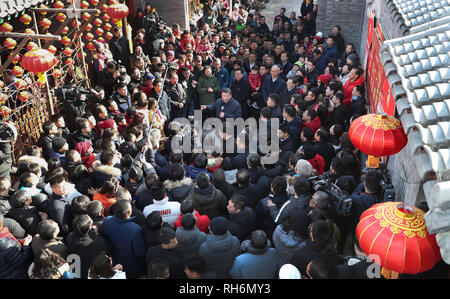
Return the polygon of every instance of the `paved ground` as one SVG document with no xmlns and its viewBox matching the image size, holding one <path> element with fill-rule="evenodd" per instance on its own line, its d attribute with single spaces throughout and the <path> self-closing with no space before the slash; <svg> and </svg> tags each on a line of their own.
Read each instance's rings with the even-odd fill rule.
<svg viewBox="0 0 450 299">
<path fill-rule="evenodd" d="M 275 16 L 279 14 L 279 10 L 283 7 L 287 9 L 285 15 L 289 17 L 291 12 L 295 11 L 298 16 L 300 13 L 300 8 L 302 1 L 300 0 L 271 0 L 270 2 L 266 3 L 266 8 L 260 12 L 265 16 L 266 16 L 266 22 L 271 30 Z"/>
</svg>

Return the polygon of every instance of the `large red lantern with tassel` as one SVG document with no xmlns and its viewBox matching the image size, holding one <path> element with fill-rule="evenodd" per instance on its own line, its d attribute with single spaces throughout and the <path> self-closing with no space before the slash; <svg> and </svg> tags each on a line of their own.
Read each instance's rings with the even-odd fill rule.
<svg viewBox="0 0 450 299">
<path fill-rule="evenodd" d="M 352 122 L 349 131 L 349 137 L 354 146 L 369 156 L 367 166 L 370 167 L 377 168 L 378 166 L 379 157 L 393 155 L 399 152 L 407 143 L 408 139 L 399 120 L 392 116 L 382 113 L 377 114 L 369 114 L 361 116 Z"/>
<path fill-rule="evenodd" d="M 119 3 L 115 3 L 111 5 L 110 5 L 106 11 L 106 12 L 110 18 L 119 20 L 127 17 L 129 13 L 129 11 L 128 7 L 124 4 Z"/>
<path fill-rule="evenodd" d="M 43 49 L 35 49 L 24 54 L 21 61 L 21 64 L 24 69 L 37 75 L 40 82 L 45 83 L 46 78 L 44 73 L 49 70 L 57 64 L 57 60 L 53 54 L 47 50 Z"/>
<path fill-rule="evenodd" d="M 361 217 L 356 229 L 356 233 L 361 249 L 375 262 L 385 269 L 399 273 L 405 273 L 414 274 L 430 270 L 441 258 L 440 250 L 436 242 L 435 235 L 429 234 L 424 218 L 424 212 L 418 208 L 399 202 L 385 202 L 374 205 L 362 213 Z"/>
</svg>

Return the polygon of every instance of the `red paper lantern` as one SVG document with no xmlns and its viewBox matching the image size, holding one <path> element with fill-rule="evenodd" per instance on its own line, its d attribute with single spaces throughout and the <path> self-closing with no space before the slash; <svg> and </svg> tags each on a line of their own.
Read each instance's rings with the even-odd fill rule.
<svg viewBox="0 0 450 299">
<path fill-rule="evenodd" d="M 353 121 L 349 130 L 349 136 L 353 145 L 371 158 L 393 155 L 399 152 L 407 143 L 408 139 L 399 120 L 392 116 L 383 113 L 381 114 L 370 114 L 364 115 Z M 370 159 L 367 163 L 372 163 Z"/>
<path fill-rule="evenodd" d="M 57 52 L 57 48 L 52 45 L 50 45 L 47 50 L 53 54 L 55 54 Z"/>
<path fill-rule="evenodd" d="M 63 72 L 59 69 L 55 69 L 52 73 L 52 76 L 55 78 L 60 78 L 62 76 Z"/>
<path fill-rule="evenodd" d="M 429 234 L 424 218 L 424 212 L 418 208 L 399 202 L 385 202 L 374 205 L 362 214 L 356 229 L 356 233 L 361 249 L 368 255 L 374 255 L 378 258 L 371 257 L 375 262 L 380 264 L 383 268 L 400 273 L 405 273 L 414 274 L 429 270 L 441 259 L 440 250 L 436 243 L 435 235 Z"/>
<path fill-rule="evenodd" d="M 43 4 L 42 4 L 38 7 L 41 8 L 47 9 L 49 7 Z M 45 15 L 48 13 L 45 11 L 40 11 L 40 14 L 44 16 Z"/>
<path fill-rule="evenodd" d="M 110 32 L 107 32 L 105 35 L 105 36 L 107 39 L 111 39 L 113 36 L 114 35 Z"/>
<path fill-rule="evenodd" d="M 74 63 L 73 59 L 71 58 L 67 58 L 65 62 L 65 65 L 73 65 Z"/>
<path fill-rule="evenodd" d="M 100 0 L 91 0 L 90 2 L 94 7 L 98 5 L 99 1 Z"/>
<path fill-rule="evenodd" d="M 18 94 L 17 98 L 19 101 L 24 102 L 28 101 L 31 95 L 30 94 L 28 91 L 22 91 Z"/>
<path fill-rule="evenodd" d="M 98 27 L 95 31 L 95 33 L 99 36 L 100 36 L 104 33 L 103 29 L 99 28 Z"/>
<path fill-rule="evenodd" d="M 128 16 L 129 12 L 129 11 L 128 7 L 124 4 L 119 3 L 115 3 L 111 5 L 110 5 L 106 11 L 106 12 L 110 18 L 115 19 L 122 19 Z"/>
<path fill-rule="evenodd" d="M 106 31 L 110 31 L 112 29 L 112 25 L 108 23 L 106 23 L 103 27 Z"/>
<path fill-rule="evenodd" d="M 17 77 L 21 77 L 23 75 L 24 71 L 24 69 L 19 66 L 14 66 L 12 70 L 12 74 Z"/>
<path fill-rule="evenodd" d="M 21 58 L 22 57 L 18 54 L 16 54 L 12 60 L 12 63 L 15 64 L 19 62 Z M 10 54 L 10 55 L 11 56 L 13 53 Z"/>
<path fill-rule="evenodd" d="M 62 35 L 64 35 L 68 33 L 69 29 L 66 25 L 61 32 Z"/>
<path fill-rule="evenodd" d="M 68 45 L 71 43 L 71 39 L 69 37 L 65 36 L 61 38 L 61 42 L 62 44 L 67 46 Z"/>
<path fill-rule="evenodd" d="M 6 38 L 3 44 L 5 47 L 11 50 L 15 48 L 17 46 L 17 42 L 14 39 L 10 38 Z"/>
<path fill-rule="evenodd" d="M 43 18 L 40 22 L 40 26 L 46 29 L 50 27 L 52 23 L 49 19 L 45 18 Z"/>
<path fill-rule="evenodd" d="M 21 60 L 21 64 L 24 69 L 35 74 L 44 73 L 49 70 L 57 63 L 57 59 L 55 57 L 50 51 L 43 49 L 35 49 L 25 53 Z"/>
<path fill-rule="evenodd" d="M 87 1 L 83 1 L 80 3 L 80 7 L 83 9 L 85 9 L 89 7 L 89 3 Z"/>
<path fill-rule="evenodd" d="M 94 20 L 94 25 L 99 26 L 101 26 L 103 22 L 102 21 L 101 19 L 97 18 Z"/>
<path fill-rule="evenodd" d="M 85 28 L 87 32 L 88 31 L 91 31 L 93 27 L 90 23 L 88 24 L 87 24 Z"/>
<path fill-rule="evenodd" d="M 97 40 L 97 42 L 104 43 L 106 42 L 104 38 L 103 37 L 99 37 Z"/>
<path fill-rule="evenodd" d="M 108 5 L 106 4 L 102 4 L 100 7 L 100 9 L 101 11 L 106 12 L 107 8 L 108 10 Z"/>
<path fill-rule="evenodd" d="M 21 90 L 26 88 L 28 84 L 27 84 L 25 80 L 21 79 L 19 79 L 14 83 L 14 87 L 15 86 L 17 90 Z"/>
<path fill-rule="evenodd" d="M 102 17 L 103 21 L 108 22 L 111 18 L 106 14 L 105 13 Z"/>
<path fill-rule="evenodd" d="M 112 5 L 117 3 L 119 1 L 117 0 L 109 0 L 109 4 Z"/>
<path fill-rule="evenodd" d="M 0 116 L 2 116 L 6 117 L 10 115 L 12 111 L 11 110 L 10 108 L 6 106 L 2 106 L 1 108 L 0 106 Z"/>
<path fill-rule="evenodd" d="M 89 42 L 86 47 L 88 50 L 93 51 L 95 48 L 94 44 L 91 42 Z"/>
<path fill-rule="evenodd" d="M 67 16 L 63 13 L 59 13 L 56 15 L 56 19 L 60 22 L 62 23 L 63 22 L 67 19 Z"/>
<path fill-rule="evenodd" d="M 35 34 L 35 32 L 31 29 L 25 29 L 24 33 L 27 34 Z"/>
<path fill-rule="evenodd" d="M 0 93 L 0 104 L 3 105 L 8 101 L 8 96 L 6 94 Z"/>
<path fill-rule="evenodd" d="M 63 51 L 63 55 L 68 56 L 70 56 L 73 52 L 74 51 L 70 48 L 66 47 Z"/>
<path fill-rule="evenodd" d="M 34 42 L 31 41 L 30 43 L 29 41 L 26 47 L 27 50 L 30 51 L 38 48 L 38 45 Z"/>
<path fill-rule="evenodd" d="M 89 20 L 91 16 L 89 13 L 86 12 L 82 14 L 81 18 L 85 21 L 89 21 Z"/>
<path fill-rule="evenodd" d="M 87 33 L 85 36 L 86 40 L 91 41 L 94 39 L 94 35 L 90 33 Z"/>
<path fill-rule="evenodd" d="M 13 30 L 13 26 L 8 23 L 9 22 L 4 22 L 0 27 L 0 31 L 3 32 L 8 33 L 12 31 Z"/>
<path fill-rule="evenodd" d="M 64 3 L 60 1 L 56 1 L 53 5 L 53 7 L 59 9 L 64 8 Z"/>
<path fill-rule="evenodd" d="M 27 25 L 31 23 L 32 19 L 32 17 L 31 16 L 27 14 L 23 14 L 20 18 L 19 20 L 24 24 Z"/>
</svg>

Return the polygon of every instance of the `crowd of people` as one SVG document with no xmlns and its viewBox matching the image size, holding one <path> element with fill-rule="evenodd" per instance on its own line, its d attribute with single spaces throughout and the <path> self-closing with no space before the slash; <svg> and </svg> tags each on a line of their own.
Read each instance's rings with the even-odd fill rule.
<svg viewBox="0 0 450 299">
<path fill-rule="evenodd" d="M 194 25 L 183 31 L 178 24 L 166 25 L 150 3 L 138 10 L 132 26 L 132 52 L 121 28 L 114 28 L 114 36 L 108 44 L 97 43 L 93 60 L 93 90 L 77 93 L 72 99 L 65 98 L 65 109 L 45 123 L 39 142 L 18 158 L 16 170 L 0 178 L 0 278 L 77 278 L 104 279 L 113 278 L 186 279 L 231 278 L 235 279 L 318 278 L 364 278 L 369 265 L 354 236 L 356 224 L 362 212 L 382 199 L 381 176 L 377 171 L 362 172 L 359 154 L 350 141 L 347 131 L 352 121 L 366 112 L 363 72 L 353 44 L 346 43 L 338 25 L 327 35 L 315 31 L 318 6 L 309 0 L 303 1 L 299 15 L 281 9 L 270 30 L 263 14 L 247 11 L 246 1 L 232 8 L 223 7 L 220 0 L 203 1 L 203 16 L 200 26 Z M 261 153 L 250 152 L 248 127 L 235 136 L 224 129 L 220 131 L 221 142 L 233 141 L 234 150 L 221 152 L 179 153 L 172 150 L 171 141 L 182 129 L 176 119 L 182 117 L 190 119 L 199 108 L 205 117 L 262 119 L 269 126 L 272 119 L 278 118 L 279 160 L 275 163 L 265 163 Z M 313 190 L 315 178 L 327 179 L 352 197 L 351 216 L 337 214 L 329 193 Z M 79 272 L 74 274 L 68 258 L 72 255 L 80 256 Z M 74 86 L 75 76 L 68 76 L 66 84 Z"/>
</svg>

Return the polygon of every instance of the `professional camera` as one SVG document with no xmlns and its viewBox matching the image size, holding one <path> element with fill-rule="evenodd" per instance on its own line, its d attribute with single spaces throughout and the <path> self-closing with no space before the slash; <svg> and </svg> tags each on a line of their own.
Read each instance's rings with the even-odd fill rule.
<svg viewBox="0 0 450 299">
<path fill-rule="evenodd" d="M 388 170 L 385 163 L 380 163 L 380 167 L 376 170 L 381 176 L 381 180 L 380 184 L 383 190 L 384 196 L 384 202 L 389 201 L 395 201 L 395 193 L 393 185 L 391 181 L 391 178 Z"/>
<path fill-rule="evenodd" d="M 346 217 L 350 216 L 352 208 L 352 200 L 349 195 L 345 191 L 341 189 L 336 185 L 328 180 L 322 180 L 317 177 L 314 177 L 318 179 L 311 179 L 311 183 L 315 191 L 322 191 L 328 194 L 330 198 L 331 202 L 331 206 L 337 214 Z"/>
<path fill-rule="evenodd" d="M 55 96 L 56 96 L 58 100 L 66 102 L 75 102 L 79 100 L 80 100 L 80 96 L 83 94 L 88 95 L 92 95 L 92 93 L 88 90 L 80 87 L 68 86 L 63 86 L 55 89 Z"/>
<path fill-rule="evenodd" d="M 84 115 L 88 109 L 87 108 L 87 98 L 93 96 L 89 90 L 79 87 L 68 86 L 65 86 L 55 89 L 55 95 L 58 100 L 63 102 L 63 110 L 65 117 L 67 125 L 70 131 L 73 131 L 77 129 L 76 121 L 77 117 L 80 117 Z"/>
<path fill-rule="evenodd" d="M 15 141 L 18 135 L 16 127 L 11 123 L 7 122 L 1 122 L 0 125 L 0 142 L 8 142 Z"/>
</svg>

